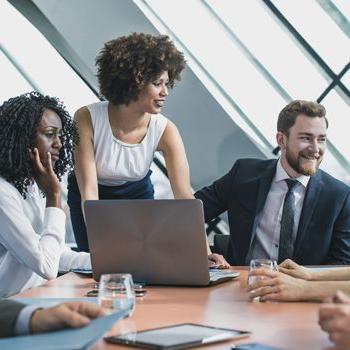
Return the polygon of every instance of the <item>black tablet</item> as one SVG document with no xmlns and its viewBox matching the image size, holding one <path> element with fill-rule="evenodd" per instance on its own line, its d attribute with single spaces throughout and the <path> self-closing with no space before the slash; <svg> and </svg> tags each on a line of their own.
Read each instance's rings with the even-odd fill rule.
<svg viewBox="0 0 350 350">
<path fill-rule="evenodd" d="M 103 338 L 108 342 L 150 349 L 182 349 L 192 347 L 233 339 L 249 336 L 251 333 L 246 331 L 206 326 L 196 324 L 187 323 L 170 326 L 146 330 L 135 333 L 130 333 L 117 336 Z"/>
</svg>

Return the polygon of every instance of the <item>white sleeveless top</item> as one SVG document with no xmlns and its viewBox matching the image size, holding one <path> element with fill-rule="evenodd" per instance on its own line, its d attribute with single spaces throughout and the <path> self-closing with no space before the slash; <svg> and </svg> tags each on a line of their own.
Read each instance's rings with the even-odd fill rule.
<svg viewBox="0 0 350 350">
<path fill-rule="evenodd" d="M 143 179 L 147 174 L 149 170 L 161 137 L 167 124 L 167 118 L 160 114 L 151 116 L 146 135 L 139 144 L 128 144 L 121 141 L 114 137 L 109 121 L 108 112 L 108 101 L 102 101 L 87 106 L 91 116 L 94 136 L 94 150 L 97 173 L 98 184 L 110 186 L 121 185 L 128 181 L 137 181 Z"/>
</svg>

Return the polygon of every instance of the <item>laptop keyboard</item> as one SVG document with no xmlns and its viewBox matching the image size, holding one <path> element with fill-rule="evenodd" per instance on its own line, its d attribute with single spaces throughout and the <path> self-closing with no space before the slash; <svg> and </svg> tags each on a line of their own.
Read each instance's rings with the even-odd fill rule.
<svg viewBox="0 0 350 350">
<path fill-rule="evenodd" d="M 232 278 L 239 276 L 239 272 L 217 269 L 210 269 L 209 273 L 210 275 L 210 281 L 217 281 L 217 280 L 225 278 L 225 279 Z"/>
</svg>

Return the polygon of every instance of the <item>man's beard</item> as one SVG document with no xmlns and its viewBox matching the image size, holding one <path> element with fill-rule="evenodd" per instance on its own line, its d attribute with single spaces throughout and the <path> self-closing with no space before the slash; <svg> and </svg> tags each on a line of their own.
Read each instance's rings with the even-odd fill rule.
<svg viewBox="0 0 350 350">
<path fill-rule="evenodd" d="M 321 162 L 321 156 L 318 160 L 317 158 L 316 161 L 314 165 L 308 164 L 310 165 L 302 165 L 302 152 L 299 152 L 297 158 L 292 155 L 287 146 L 286 153 L 286 160 L 293 170 L 300 174 L 308 176 L 312 176 L 315 175 L 318 169 Z"/>
</svg>

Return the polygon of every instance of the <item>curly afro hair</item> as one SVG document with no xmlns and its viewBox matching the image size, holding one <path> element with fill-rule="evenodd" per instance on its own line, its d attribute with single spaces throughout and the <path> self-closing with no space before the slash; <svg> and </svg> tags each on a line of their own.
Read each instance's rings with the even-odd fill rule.
<svg viewBox="0 0 350 350">
<path fill-rule="evenodd" d="M 72 119 L 61 102 L 56 98 L 45 96 L 37 92 L 31 92 L 10 99 L 4 102 L 0 107 L 0 175 L 10 183 L 14 185 L 24 198 L 26 198 L 28 187 L 33 181 L 33 169 L 29 149 L 33 148 L 38 126 L 45 110 L 50 109 L 57 113 L 61 120 L 62 124 L 62 134 L 61 138 L 62 147 L 60 150 L 59 159 L 54 166 L 54 170 L 60 181 L 61 176 L 73 167 L 73 153 L 74 143 L 78 141 L 76 127 Z"/>
<path fill-rule="evenodd" d="M 149 34 L 139 33 L 132 33 L 131 35 L 119 37 L 106 43 L 96 59 L 96 65 L 98 69 L 97 75 L 100 87 L 100 93 L 109 101 L 114 105 L 127 104 L 137 99 L 140 92 L 145 86 L 159 77 L 164 71 L 168 71 L 169 81 L 168 85 L 171 89 L 176 81 L 180 81 L 180 74 L 186 65 L 183 53 L 177 50 L 172 41 L 165 35 L 154 36 Z"/>
</svg>

